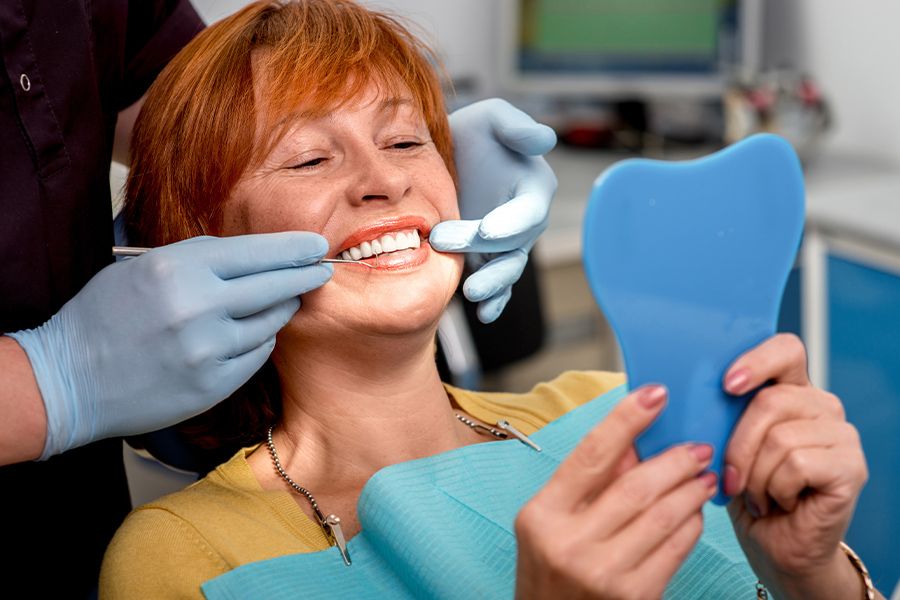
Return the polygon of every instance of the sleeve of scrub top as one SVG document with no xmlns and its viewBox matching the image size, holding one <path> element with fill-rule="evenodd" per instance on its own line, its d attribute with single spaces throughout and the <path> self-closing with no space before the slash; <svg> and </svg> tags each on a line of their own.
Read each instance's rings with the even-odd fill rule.
<svg viewBox="0 0 900 600">
<path fill-rule="evenodd" d="M 117 110 L 122 110 L 141 98 L 164 67 L 191 39 L 206 26 L 188 0 L 130 0 L 128 4 L 127 31 L 123 60 L 121 85 L 117 100 Z"/>
</svg>

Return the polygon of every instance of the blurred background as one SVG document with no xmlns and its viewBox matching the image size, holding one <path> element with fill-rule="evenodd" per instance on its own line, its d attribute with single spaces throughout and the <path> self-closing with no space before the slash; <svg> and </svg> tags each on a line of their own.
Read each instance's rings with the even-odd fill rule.
<svg viewBox="0 0 900 600">
<path fill-rule="evenodd" d="M 454 328 L 441 331 L 447 378 L 470 387 L 521 392 L 568 369 L 623 369 L 615 337 L 591 296 L 581 268 L 581 221 L 593 181 L 611 163 L 637 155 L 676 161 L 705 155 L 757 131 L 777 132 L 793 143 L 804 165 L 807 188 L 807 222 L 803 246 L 783 299 L 780 329 L 801 334 L 809 349 L 811 378 L 843 398 L 849 417 L 860 431 L 872 471 L 847 540 L 866 561 L 879 588 L 889 595 L 900 579 L 898 493 L 900 489 L 900 167 L 900 74 L 895 65 L 900 52 L 900 4 L 885 0 L 499 0 L 367 0 L 363 3 L 395 13 L 415 24 L 441 55 L 450 78 L 448 96 L 451 109 L 494 95 L 505 98 L 556 130 L 561 142 L 548 158 L 560 181 L 547 232 L 533 250 L 529 269 L 504 316 L 492 328 L 479 325 L 465 305 L 452 306 Z M 157 496 L 172 474 L 153 474 L 137 455 L 130 457 L 135 504 Z M 214 22 L 248 3 L 241 0 L 191 0 L 206 22 Z"/>
</svg>

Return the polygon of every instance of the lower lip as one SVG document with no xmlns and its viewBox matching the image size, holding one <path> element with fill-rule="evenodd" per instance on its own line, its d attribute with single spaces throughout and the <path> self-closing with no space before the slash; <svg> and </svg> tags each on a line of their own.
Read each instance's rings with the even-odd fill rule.
<svg viewBox="0 0 900 600">
<path fill-rule="evenodd" d="M 375 269 L 371 269 L 358 264 L 358 268 L 367 271 L 375 270 L 382 271 L 394 271 L 408 269 L 416 267 L 427 261 L 430 253 L 430 246 L 427 242 L 423 242 L 419 248 L 411 249 L 395 252 L 387 253 L 363 259 L 359 261 L 368 264 Z"/>
</svg>

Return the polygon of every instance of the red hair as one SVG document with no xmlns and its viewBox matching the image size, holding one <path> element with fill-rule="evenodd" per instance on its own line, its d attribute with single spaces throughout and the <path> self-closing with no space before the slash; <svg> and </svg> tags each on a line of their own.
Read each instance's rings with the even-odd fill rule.
<svg viewBox="0 0 900 600">
<path fill-rule="evenodd" d="M 364 8 L 350 0 L 257 1 L 203 31 L 172 60 L 150 89 L 134 129 L 132 140 L 132 164 L 126 187 L 125 215 L 132 243 L 147 246 L 164 245 L 194 236 L 215 233 L 220 208 L 244 173 L 265 158 L 296 117 L 318 117 L 355 98 L 367 85 L 374 82 L 387 97 L 410 93 L 426 123 L 436 147 L 451 174 L 455 174 L 451 138 L 441 86 L 434 65 L 439 64 L 434 53 L 391 16 Z M 254 82 L 264 81 L 264 89 L 254 92 Z"/>
<path fill-rule="evenodd" d="M 350 0 L 258 1 L 203 31 L 172 60 L 150 89 L 134 128 L 131 148 L 132 164 L 126 186 L 125 217 L 131 244 L 153 247 L 200 235 L 217 233 L 221 207 L 243 175 L 266 157 L 297 117 L 320 117 L 358 96 L 371 83 L 386 97 L 412 96 L 451 175 L 455 175 L 450 131 L 434 53 L 391 16 L 364 8 Z M 241 389 L 224 402 L 181 427 L 191 443 L 214 452 L 205 467 L 213 467 L 237 447 L 259 441 L 281 414 L 281 401 L 277 375 L 270 361 Z"/>
</svg>

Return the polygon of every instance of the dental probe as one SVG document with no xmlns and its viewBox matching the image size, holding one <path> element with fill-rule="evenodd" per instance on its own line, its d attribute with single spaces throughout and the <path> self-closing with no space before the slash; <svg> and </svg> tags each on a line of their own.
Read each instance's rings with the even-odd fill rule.
<svg viewBox="0 0 900 600">
<path fill-rule="evenodd" d="M 112 246 L 112 256 L 131 257 L 139 256 L 151 250 L 152 248 L 119 246 Z M 373 269 L 377 267 L 360 260 L 338 259 L 332 259 L 324 258 L 319 262 L 326 263 L 346 263 L 363 265 Z"/>
</svg>

